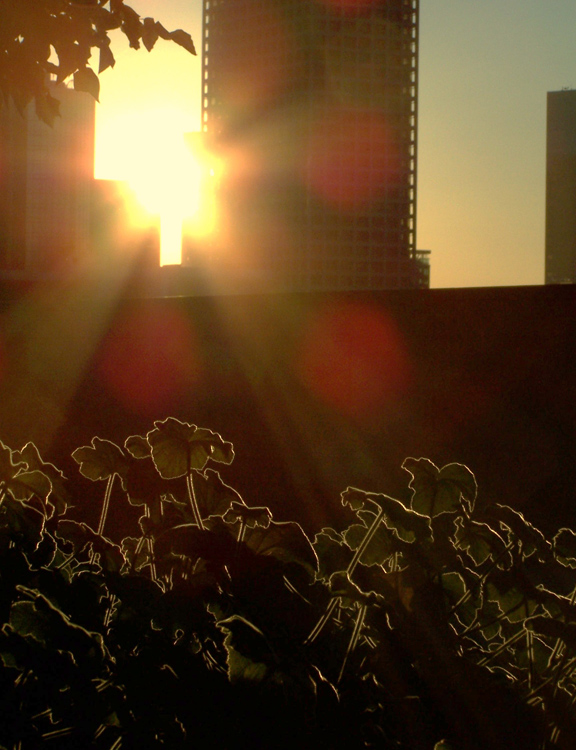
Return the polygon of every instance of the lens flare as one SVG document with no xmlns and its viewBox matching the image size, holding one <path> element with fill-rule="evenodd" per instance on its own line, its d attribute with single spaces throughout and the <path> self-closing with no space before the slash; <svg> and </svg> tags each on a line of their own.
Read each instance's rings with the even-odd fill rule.
<svg viewBox="0 0 576 750">
<path fill-rule="evenodd" d="M 326 112 L 316 124 L 306 150 L 305 179 L 308 188 L 327 203 L 346 210 L 352 210 L 381 196 L 394 187 L 398 164 L 398 154 L 383 115 L 370 110 L 354 109 L 333 109 Z"/>
<path fill-rule="evenodd" d="M 382 309 L 368 304 L 347 302 L 328 306 L 317 313 L 305 333 L 296 362 L 296 368 L 299 379 L 314 396 L 343 415 L 354 419 L 363 420 L 379 410 L 385 409 L 409 389 L 412 379 L 410 360 L 401 335 L 393 321 Z"/>
<path fill-rule="evenodd" d="M 167 412 L 178 398 L 197 385 L 202 376 L 202 365 L 199 346 L 195 332 L 187 318 L 174 309 L 154 310 L 147 308 L 122 315 L 104 340 L 96 358 L 96 369 L 101 380 L 123 408 L 141 415 L 154 416 Z"/>
</svg>

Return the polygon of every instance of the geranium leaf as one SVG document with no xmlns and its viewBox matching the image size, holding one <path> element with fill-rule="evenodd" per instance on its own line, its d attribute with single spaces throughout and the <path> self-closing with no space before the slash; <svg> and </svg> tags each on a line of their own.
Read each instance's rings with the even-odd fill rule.
<svg viewBox="0 0 576 750">
<path fill-rule="evenodd" d="M 271 522 L 268 528 L 257 527 L 247 530 L 244 540 L 248 547 L 257 554 L 268 555 L 287 563 L 293 562 L 302 565 L 314 576 L 318 568 L 318 560 L 313 546 L 300 525 L 294 522 Z"/>
<path fill-rule="evenodd" d="M 203 472 L 196 473 L 194 477 L 194 486 L 196 497 L 201 514 L 204 518 L 209 516 L 216 515 L 223 516 L 234 503 L 244 504 L 240 495 L 231 487 L 224 483 L 217 471 L 211 469 L 207 469 Z"/>
<path fill-rule="evenodd" d="M 146 435 L 152 450 L 152 457 L 159 472 L 164 478 L 175 478 L 188 474 L 192 469 L 203 470 L 209 460 L 230 464 L 235 456 L 231 443 L 223 441 L 220 435 L 209 430 L 185 423 L 173 418 L 155 422 L 155 428 Z"/>
<path fill-rule="evenodd" d="M 41 457 L 37 447 L 34 443 L 29 442 L 18 452 L 16 452 L 17 459 L 23 461 L 27 464 L 29 471 L 39 470 L 49 478 L 51 486 L 51 490 L 48 499 L 51 504 L 55 507 L 58 515 L 62 515 L 66 512 L 67 508 L 70 503 L 70 494 L 65 484 L 66 479 L 64 475 L 56 466 L 51 463 L 44 461 Z"/>
<path fill-rule="evenodd" d="M 16 459 L 17 453 L 11 450 L 0 441 L 0 482 L 7 482 L 13 478 L 20 470 L 27 468 L 26 464 Z"/>
<path fill-rule="evenodd" d="M 561 528 L 553 539 L 553 546 L 554 554 L 559 563 L 567 567 L 576 568 L 576 533 L 570 529 L 566 528 Z"/>
<path fill-rule="evenodd" d="M 422 458 L 416 459 L 407 457 L 401 466 L 411 475 L 409 486 L 412 491 L 412 498 L 411 503 L 412 509 L 423 515 L 434 517 L 442 513 L 462 511 L 462 497 L 466 500 L 470 509 L 473 505 L 478 491 L 474 475 L 467 467 L 457 463 L 449 464 L 440 469 L 428 459 Z"/>
<path fill-rule="evenodd" d="M 72 458 L 79 464 L 79 469 L 82 474 L 93 481 L 107 479 L 116 474 L 125 479 L 128 466 L 125 455 L 119 447 L 113 442 L 95 437 L 91 441 L 91 446 L 84 446 L 75 450 L 72 454 Z"/>
</svg>

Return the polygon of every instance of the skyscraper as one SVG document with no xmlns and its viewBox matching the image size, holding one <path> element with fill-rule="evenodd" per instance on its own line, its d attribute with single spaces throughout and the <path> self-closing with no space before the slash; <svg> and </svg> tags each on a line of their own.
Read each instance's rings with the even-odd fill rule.
<svg viewBox="0 0 576 750">
<path fill-rule="evenodd" d="M 61 101 L 61 115 L 51 127 L 40 120 L 30 104 L 21 115 L 11 101 L 0 108 L 0 272 L 16 275 L 35 275 L 72 269 L 85 258 L 89 250 L 90 234 L 90 208 L 94 163 L 95 103 L 88 94 L 54 84 L 53 95 Z"/>
<path fill-rule="evenodd" d="M 545 239 L 546 245 L 545 280 L 547 284 L 576 282 L 576 90 L 564 90 L 547 93 L 547 144 L 546 167 L 546 222 Z"/>
<path fill-rule="evenodd" d="M 224 206 L 222 261 L 290 289 L 374 289 L 428 286 L 427 256 L 415 251 L 416 211 L 418 0 L 204 0 L 203 53 L 203 129 L 220 153 L 224 166 L 219 194 Z"/>
</svg>

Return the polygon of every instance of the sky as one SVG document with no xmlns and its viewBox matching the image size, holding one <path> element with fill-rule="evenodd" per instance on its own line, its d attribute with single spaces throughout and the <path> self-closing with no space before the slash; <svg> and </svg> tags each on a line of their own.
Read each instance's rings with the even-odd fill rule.
<svg viewBox="0 0 576 750">
<path fill-rule="evenodd" d="M 546 92 L 576 86 L 576 0 L 420 0 L 418 131 L 417 248 L 431 251 L 431 286 L 436 288 L 541 284 L 544 279 Z M 147 169 L 152 134 L 170 125 L 175 134 L 200 129 L 201 25 L 201 0 L 133 0 L 129 3 L 143 16 L 153 16 L 169 29 L 183 28 L 191 33 L 199 53 L 195 58 L 173 44 L 160 40 L 152 52 L 130 50 L 121 38 L 114 38 L 117 65 L 101 74 L 101 96 L 97 109 L 96 176 L 124 180 L 132 169 Z"/>
</svg>

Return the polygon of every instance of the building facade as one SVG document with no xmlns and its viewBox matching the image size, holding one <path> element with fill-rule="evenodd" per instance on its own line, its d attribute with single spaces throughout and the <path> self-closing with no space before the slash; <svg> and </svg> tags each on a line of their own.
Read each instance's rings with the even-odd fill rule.
<svg viewBox="0 0 576 750">
<path fill-rule="evenodd" d="M 54 86 L 53 95 L 61 101 L 60 114 L 52 128 L 40 120 L 30 104 L 22 115 L 10 101 L 0 108 L 0 270 L 4 275 L 21 276 L 51 274 L 73 269 L 88 256 L 90 245 L 90 219 L 94 158 L 95 102 L 88 94 L 72 90 L 63 85 Z"/>
<path fill-rule="evenodd" d="M 218 192 L 222 207 L 221 262 L 289 290 L 376 289 L 429 286 L 428 254 L 416 252 L 417 100 L 418 86 L 418 0 L 374 0 L 356 4 L 338 0 L 204 0 L 202 91 L 202 127 L 224 164 Z"/>
<path fill-rule="evenodd" d="M 546 218 L 545 241 L 545 283 L 551 284 L 576 282 L 576 90 L 564 90 L 547 93 L 547 142 L 546 165 Z"/>
</svg>

